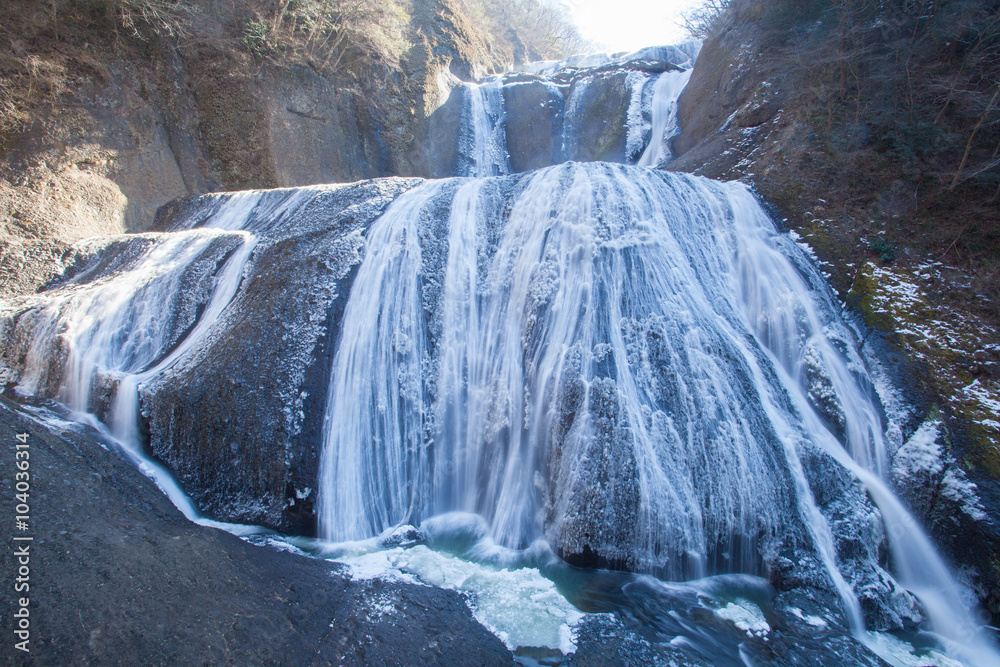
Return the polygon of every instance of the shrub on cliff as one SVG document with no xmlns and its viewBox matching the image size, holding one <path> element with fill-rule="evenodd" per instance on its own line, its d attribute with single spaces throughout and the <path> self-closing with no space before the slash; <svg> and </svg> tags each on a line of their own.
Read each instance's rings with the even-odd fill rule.
<svg viewBox="0 0 1000 667">
<path fill-rule="evenodd" d="M 851 210 L 845 214 L 880 226 L 894 219 L 886 239 L 993 277 L 1000 262 L 1000 71 L 1000 0 L 710 0 L 699 11 L 703 21 L 694 28 L 716 40 L 753 30 L 754 54 L 745 56 L 755 69 L 773 71 L 785 84 L 783 107 L 808 129 L 795 145 L 803 150 L 802 179 L 821 172 L 825 199 L 843 201 Z"/>
</svg>

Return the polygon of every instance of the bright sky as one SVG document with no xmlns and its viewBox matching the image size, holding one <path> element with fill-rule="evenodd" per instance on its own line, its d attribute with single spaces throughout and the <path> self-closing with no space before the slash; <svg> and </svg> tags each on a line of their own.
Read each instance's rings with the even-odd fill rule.
<svg viewBox="0 0 1000 667">
<path fill-rule="evenodd" d="M 611 51 L 631 51 L 646 46 L 673 44 L 689 39 L 679 24 L 681 15 L 685 10 L 702 3 L 698 0 L 561 0 L 571 11 L 573 19 L 585 38 L 601 43 Z"/>
</svg>

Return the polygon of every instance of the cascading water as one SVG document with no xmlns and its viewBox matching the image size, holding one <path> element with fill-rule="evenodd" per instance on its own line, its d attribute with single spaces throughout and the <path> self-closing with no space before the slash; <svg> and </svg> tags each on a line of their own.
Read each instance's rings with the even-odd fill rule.
<svg viewBox="0 0 1000 667">
<path fill-rule="evenodd" d="M 136 448 L 139 442 L 135 434 L 136 402 L 133 397 L 138 381 L 163 368 L 198 344 L 206 329 L 237 290 L 243 265 L 253 247 L 252 237 L 245 232 L 225 232 L 203 229 L 149 240 L 134 264 L 109 279 L 92 282 L 77 279 L 74 285 L 25 315 L 35 321 L 20 388 L 29 394 L 42 394 L 43 385 L 54 382 L 60 387 L 57 396 L 71 408 L 82 413 L 94 410 L 95 384 L 113 382 L 115 398 L 107 417 L 116 437 Z M 66 344 L 65 376 L 49 378 L 53 348 Z M 218 274 L 205 270 L 221 262 L 224 266 Z M 204 307 L 204 317 L 196 312 Z"/>
<path fill-rule="evenodd" d="M 157 234 L 135 235 L 119 238 L 120 251 L 110 266 L 102 262 L 66 280 L 65 284 L 39 297 L 28 298 L 28 307 L 17 315 L 21 338 L 30 341 L 23 353 L 18 388 L 22 393 L 56 397 L 77 413 L 97 412 L 111 427 L 112 434 L 134 452 L 142 450 L 138 426 L 138 386 L 169 369 L 180 360 L 197 354 L 241 285 L 248 260 L 257 246 L 257 237 L 249 229 L 269 225 L 310 198 L 315 191 L 305 188 L 267 199 L 262 191 L 235 193 L 213 203 L 197 228 Z"/>
<path fill-rule="evenodd" d="M 365 232 L 364 253 L 338 324 L 323 421 L 318 510 L 321 537 L 336 543 L 366 540 L 408 523 L 419 524 L 434 545 L 474 535 L 478 558 L 506 566 L 562 557 L 571 563 L 648 572 L 669 580 L 690 580 L 730 573 L 765 575 L 783 558 L 838 596 L 856 638 L 878 648 L 865 630 L 862 599 L 893 614 L 908 602 L 879 564 L 878 545 L 883 527 L 891 547 L 894 579 L 912 592 L 951 654 L 972 665 L 1000 664 L 927 537 L 883 482 L 888 465 L 881 412 L 867 372 L 822 277 L 792 241 L 779 233 L 745 186 L 646 169 L 669 160 L 678 99 L 690 70 L 635 77 L 636 136 L 644 135 L 648 114 L 650 139 L 636 166 L 570 163 L 510 176 L 502 78 L 470 87 L 459 147 L 465 177 L 423 183 L 397 196 Z M 241 291 L 261 237 L 295 221 L 317 189 L 210 196 L 183 231 L 128 237 L 110 262 L 99 262 L 54 289 L 18 305 L 2 324 L 29 344 L 4 347 L 5 363 L 19 360 L 18 391 L 58 398 L 78 413 L 96 412 L 120 441 L 141 461 L 140 390 L 181 363 L 192 365 Z M 638 577 L 615 594 L 630 599 L 636 590 L 710 590 L 711 581 L 689 589 Z M 448 583 L 427 549 L 406 558 L 432 582 Z M 722 653 L 701 653 L 716 664 L 741 661 L 743 646 L 731 641 Z M 696 636 L 671 610 L 650 621 Z M 552 590 L 544 603 L 567 619 L 576 613 Z M 588 89 L 584 75 L 564 111 L 571 116 Z M 752 595 L 762 579 L 722 579 Z M 196 508 L 176 487 L 171 497 L 194 519 Z M 747 608 L 715 608 L 720 618 Z M 835 503 L 824 497 L 826 484 L 837 489 Z M 327 215 L 321 202 L 308 215 Z M 545 645 L 564 646 L 560 633 Z"/>
<path fill-rule="evenodd" d="M 637 480 L 617 480 L 619 497 L 595 498 L 591 511 L 630 512 L 638 526 L 619 558 L 651 564 L 660 550 L 688 563 L 666 568 L 675 577 L 703 575 L 711 552 L 729 552 L 739 536 L 774 533 L 783 522 L 777 510 L 793 500 L 774 438 L 739 425 L 766 422 L 761 412 L 733 392 L 734 378 L 715 358 L 717 349 L 742 357 L 731 341 L 737 318 L 732 297 L 715 304 L 727 288 L 719 284 L 726 245 L 705 246 L 726 206 L 725 196 L 680 176 L 664 181 L 646 172 L 572 166 L 533 174 L 505 214 L 475 180 L 463 184 L 451 195 L 447 247 L 435 249 L 444 272 L 429 276 L 420 241 L 432 233 L 421 229 L 421 212 L 436 206 L 442 184 L 429 184 L 401 198 L 370 230 L 371 248 L 352 289 L 331 386 L 322 520 L 326 537 L 337 540 L 367 538 L 395 525 L 453 509 L 485 514 L 499 543 L 515 548 L 543 535 L 541 512 L 571 514 L 581 488 L 572 467 L 578 459 L 615 443 Z M 560 488 L 537 489 L 536 474 L 559 479 Z M 429 304 L 425 283 L 432 283 L 437 299 Z M 691 257 L 693 239 L 701 248 Z"/>
<path fill-rule="evenodd" d="M 813 440 L 862 483 L 880 511 L 892 551 L 896 579 L 920 600 L 933 628 L 945 641 L 952 653 L 973 664 L 1000 664 L 1000 655 L 985 637 L 963 601 L 957 585 L 918 523 L 913 519 L 883 481 L 887 456 L 879 416 L 863 373 L 863 364 L 845 332 L 834 333 L 837 323 L 830 316 L 833 304 L 827 299 L 822 310 L 807 306 L 811 300 L 823 297 L 822 281 L 813 267 L 793 250 L 785 239 L 777 246 L 767 241 L 769 222 L 760 207 L 744 207 L 734 220 L 744 231 L 739 255 L 743 309 L 758 339 L 765 345 L 797 411 L 803 416 L 805 427 Z M 845 602 L 850 614 L 853 594 L 844 590 Z M 863 628 L 860 617 L 851 620 L 857 632 Z M 812 278 L 808 284 L 802 275 Z"/>
<path fill-rule="evenodd" d="M 857 601 L 837 559 L 836 538 L 815 502 L 799 456 L 823 451 L 862 480 L 888 522 L 906 515 L 878 478 L 884 467 L 883 428 L 863 366 L 829 300 L 814 291 L 819 278 L 789 240 L 780 236 L 752 196 L 740 185 L 620 166 L 568 164 L 517 177 L 427 183 L 399 198 L 368 232 L 369 251 L 358 273 L 344 316 L 328 397 L 319 518 L 324 537 L 334 541 L 357 540 L 450 511 L 483 515 L 499 545 L 518 549 L 543 538 L 567 558 L 593 551 L 606 561 L 680 580 L 727 572 L 763 572 L 762 555 L 804 527 L 858 630 L 863 626 Z M 912 521 L 899 576 L 923 600 L 938 632 L 952 634 L 940 609 L 965 614 L 945 568 L 921 565 L 918 576 L 906 573 L 915 561 L 940 562 Z"/>
<path fill-rule="evenodd" d="M 459 152 L 463 156 L 465 165 L 459 171 L 464 175 L 482 177 L 502 175 L 510 172 L 506 140 L 504 103 L 502 93 L 502 79 L 498 75 L 482 83 L 468 85 L 468 105 L 465 111 L 464 133 L 460 140 Z"/>
<path fill-rule="evenodd" d="M 648 105 L 649 127 L 649 139 L 636 163 L 640 166 L 657 167 L 668 162 L 674 158 L 670 145 L 671 140 L 680 133 L 678 114 L 679 99 L 689 80 L 696 59 L 701 47 L 701 42 L 693 41 L 674 47 L 655 47 L 637 52 L 641 56 L 656 56 L 681 68 L 660 74 L 650 83 L 646 81 L 633 95 L 633 105 L 639 107 L 640 113 L 630 114 L 629 123 L 630 134 L 642 136 L 642 129 L 645 124 L 641 110 Z M 649 99 L 646 101 L 646 88 L 650 88 Z"/>
<path fill-rule="evenodd" d="M 229 198 L 203 228 L 168 234 L 155 234 L 123 238 L 119 266 L 97 266 L 70 279 L 68 284 L 45 296 L 19 315 L 19 326 L 28 329 L 30 344 L 25 353 L 17 390 L 27 395 L 55 396 L 73 411 L 75 418 L 105 432 L 147 474 L 189 519 L 208 525 L 224 526 L 204 518 L 165 468 L 145 456 L 140 428 L 139 391 L 141 384 L 163 373 L 186 356 L 196 354 L 241 284 L 244 268 L 257 242 L 252 234 L 240 230 L 259 200 L 259 193 L 242 193 Z M 234 524 L 225 526 L 237 535 L 249 527 Z M 97 413 L 107 427 L 95 419 L 91 413 Z"/>
<path fill-rule="evenodd" d="M 681 94 L 690 78 L 691 69 L 667 72 L 658 76 L 653 86 L 651 105 L 651 136 L 648 144 L 636 164 L 640 166 L 655 167 L 668 161 L 674 157 L 668 143 L 680 130 L 677 120 L 678 102 Z"/>
</svg>

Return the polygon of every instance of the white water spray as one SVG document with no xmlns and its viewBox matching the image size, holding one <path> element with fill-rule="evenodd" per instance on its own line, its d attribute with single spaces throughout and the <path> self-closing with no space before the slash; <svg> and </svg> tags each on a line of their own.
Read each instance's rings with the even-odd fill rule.
<svg viewBox="0 0 1000 667">
<path fill-rule="evenodd" d="M 669 141 L 681 131 L 678 121 L 678 109 L 679 99 L 691 75 L 691 69 L 680 71 L 671 71 L 660 74 L 654 83 L 651 104 L 651 132 L 650 141 L 637 162 L 638 166 L 656 167 L 669 161 L 673 157 Z"/>
</svg>

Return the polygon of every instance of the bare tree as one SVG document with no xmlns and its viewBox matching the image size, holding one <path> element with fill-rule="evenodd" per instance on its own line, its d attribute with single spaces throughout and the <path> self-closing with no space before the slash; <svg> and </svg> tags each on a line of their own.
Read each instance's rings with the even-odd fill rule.
<svg viewBox="0 0 1000 667">
<path fill-rule="evenodd" d="M 716 28 L 720 18 L 731 4 L 731 0 L 704 0 L 700 5 L 683 14 L 681 24 L 691 37 L 695 39 L 704 39 L 710 36 Z"/>
</svg>

